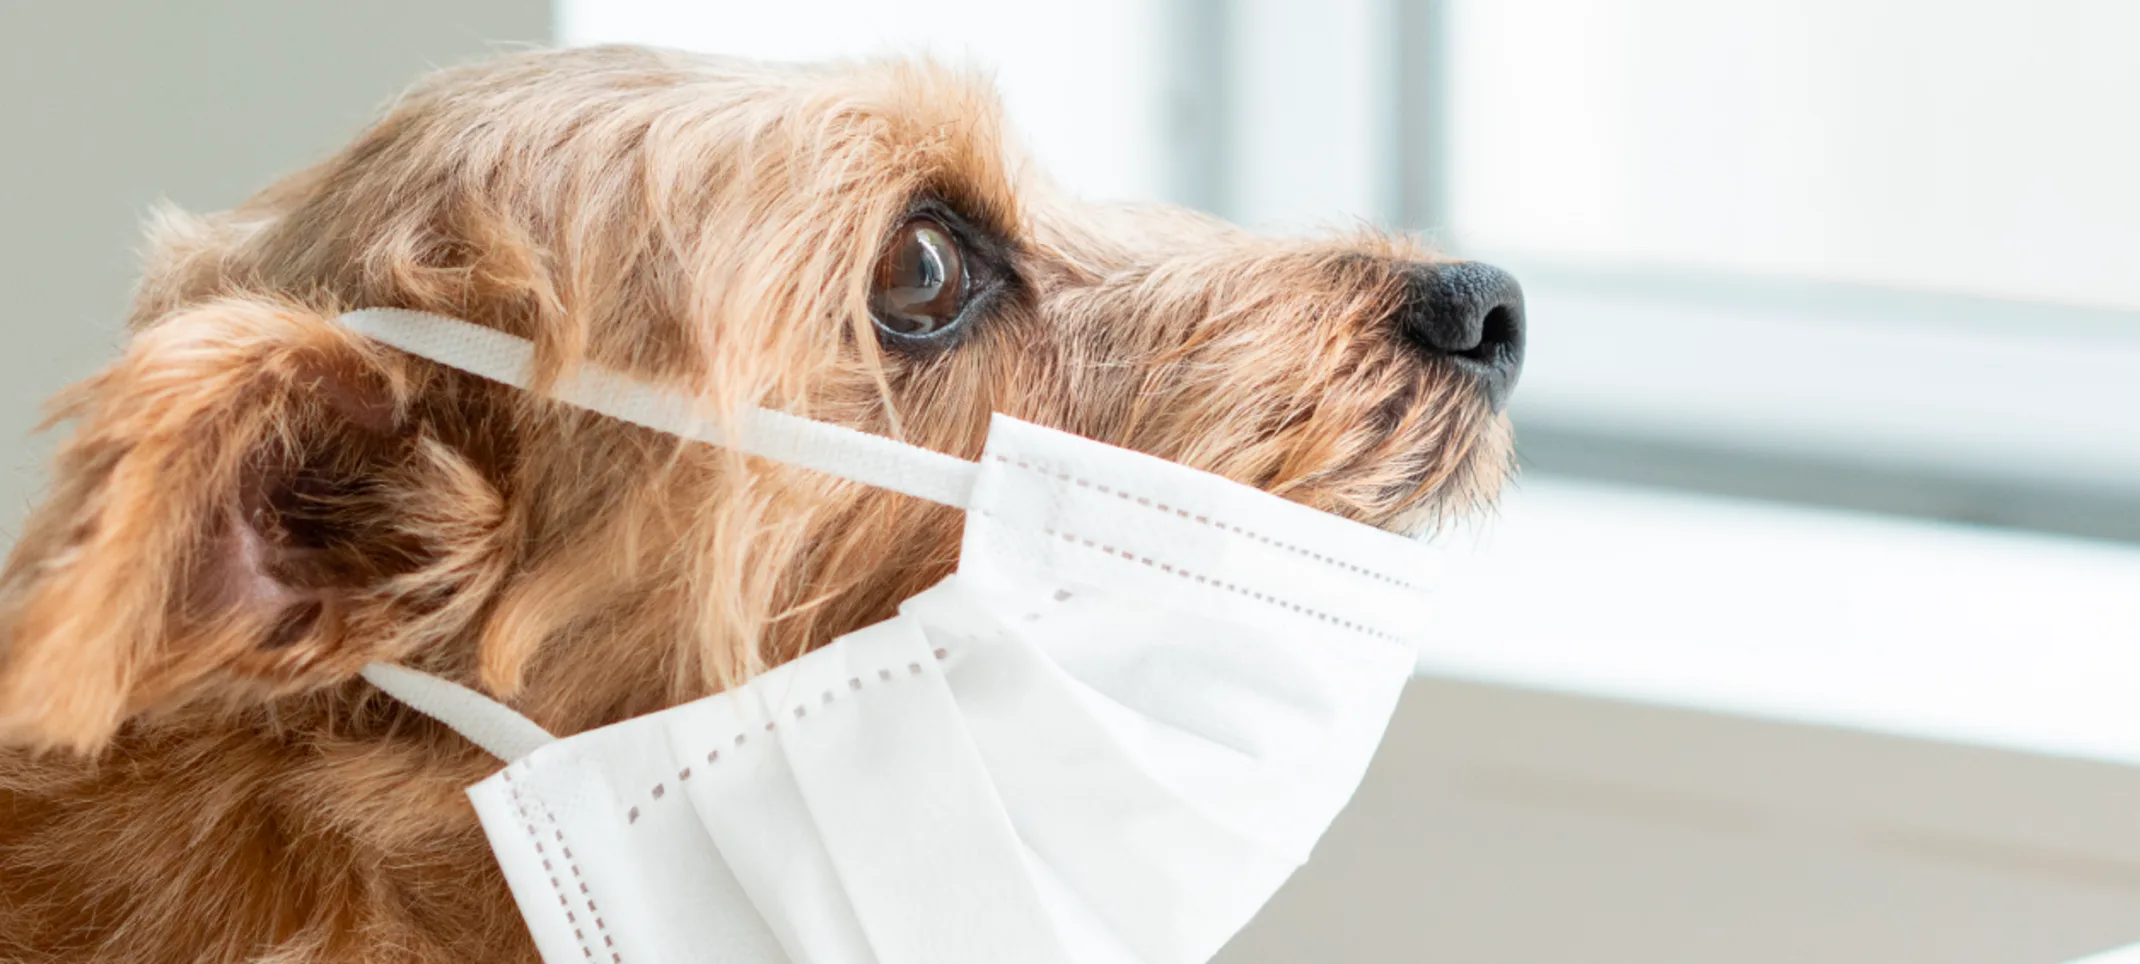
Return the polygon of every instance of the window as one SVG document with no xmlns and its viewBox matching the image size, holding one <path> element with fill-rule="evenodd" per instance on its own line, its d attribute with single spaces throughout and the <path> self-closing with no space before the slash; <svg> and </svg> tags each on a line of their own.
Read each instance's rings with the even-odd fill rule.
<svg viewBox="0 0 2140 964">
<path fill-rule="evenodd" d="M 1971 0 L 1896 0 L 1875 4 L 1829 0 L 1455 0 L 1447 4 L 1448 213 L 1465 245 L 1581 262 L 1878 286 L 2140 312 L 2140 179 L 2140 58 L 2131 57 L 2130 40 L 2140 34 L 2140 7 L 2114 0 L 2062 0 L 2029 6 Z"/>
<path fill-rule="evenodd" d="M 1521 402 L 1537 460 L 1667 481 L 2090 534 L 2140 537 L 2140 235 L 2140 63 L 2124 47 L 2140 30 L 2140 8 L 2113 0 L 2072 0 L 2026 5 L 1918 0 L 1863 5 L 1835 0 L 1454 0 L 1431 5 L 1442 35 L 1440 198 L 1457 249 L 1515 263 L 1535 293 L 1539 356 Z"/>
</svg>

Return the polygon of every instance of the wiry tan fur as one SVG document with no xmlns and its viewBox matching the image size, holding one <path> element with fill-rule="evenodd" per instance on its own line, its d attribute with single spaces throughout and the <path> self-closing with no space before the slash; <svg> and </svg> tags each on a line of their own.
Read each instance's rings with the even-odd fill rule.
<svg viewBox="0 0 2140 964">
<path fill-rule="evenodd" d="M 1262 239 L 1185 210 L 1094 207 L 1059 198 L 1005 141 L 996 102 L 971 80 L 919 62 L 777 67 L 628 48 L 522 54 L 432 77 L 343 152 L 220 216 L 160 215 L 124 356 L 57 400 L 53 415 L 76 426 L 54 468 L 54 485 L 0 574 L 0 742 L 0 883 L 0 961 L 489 962 L 534 956 L 461 790 L 496 764 L 354 678 L 366 661 L 400 661 L 478 686 L 564 734 L 699 698 L 892 611 L 954 566 L 960 519 L 952 510 L 641 431 L 396 354 L 329 324 L 346 308 L 390 305 L 446 313 L 532 338 L 551 377 L 588 358 L 702 393 L 717 413 L 764 404 L 973 457 L 993 410 L 1161 455 L 1379 526 L 1414 530 L 1492 497 L 1509 463 L 1508 431 L 1464 376 L 1409 349 L 1392 324 L 1403 265 L 1426 257 L 1407 240 L 1368 233 L 1309 242 Z M 1012 241 L 1017 286 L 951 350 L 918 353 L 880 348 L 865 307 L 873 262 L 914 198 L 930 195 Z"/>
</svg>

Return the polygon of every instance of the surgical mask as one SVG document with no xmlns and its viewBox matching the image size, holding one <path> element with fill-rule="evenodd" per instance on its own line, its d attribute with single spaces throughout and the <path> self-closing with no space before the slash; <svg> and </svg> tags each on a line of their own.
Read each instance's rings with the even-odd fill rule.
<svg viewBox="0 0 2140 964">
<path fill-rule="evenodd" d="M 548 390 L 554 398 L 652 428 L 958 507 L 967 514 L 957 572 L 902 604 L 895 617 L 845 635 L 723 694 L 559 739 L 504 706 L 452 683 L 382 664 L 365 670 L 375 684 L 510 762 L 467 792 L 544 960 L 552 964 L 718 961 L 796 964 L 1195 964 L 1214 956 L 1298 867 L 1356 788 L 1412 670 L 1434 555 L 1422 544 L 1164 460 L 996 415 L 978 463 L 765 409 L 750 411 L 722 434 L 707 427 L 691 399 L 586 366 Z M 525 389 L 532 355 L 526 341 L 455 320 L 400 310 L 344 314 L 341 325 L 419 356 Z"/>
</svg>

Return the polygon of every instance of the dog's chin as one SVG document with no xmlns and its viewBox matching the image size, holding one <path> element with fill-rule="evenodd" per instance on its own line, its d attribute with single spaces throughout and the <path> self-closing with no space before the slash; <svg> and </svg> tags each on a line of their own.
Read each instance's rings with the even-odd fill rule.
<svg viewBox="0 0 2140 964">
<path fill-rule="evenodd" d="M 1431 541 L 1453 524 L 1473 514 L 1475 510 L 1467 504 L 1457 504 L 1452 500 L 1436 495 L 1402 511 L 1395 517 L 1377 527 L 1397 535 L 1423 542 Z"/>
<path fill-rule="evenodd" d="M 1376 524 L 1380 529 L 1421 541 L 1428 541 L 1455 525 L 1489 513 L 1515 469 L 1506 418 L 1494 418 L 1471 440 L 1465 455 L 1450 471 L 1426 474 L 1414 481 L 1416 494 L 1411 502 Z"/>
</svg>

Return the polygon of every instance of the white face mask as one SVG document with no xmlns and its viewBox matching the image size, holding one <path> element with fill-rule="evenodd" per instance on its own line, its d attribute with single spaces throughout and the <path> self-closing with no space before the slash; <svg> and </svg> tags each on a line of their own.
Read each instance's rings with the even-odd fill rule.
<svg viewBox="0 0 2140 964">
<path fill-rule="evenodd" d="M 686 399 L 592 368 L 552 392 L 557 398 L 640 424 L 960 507 L 968 513 L 957 573 L 904 603 L 896 617 L 846 635 L 726 693 L 559 740 L 472 690 L 390 666 L 367 669 L 371 681 L 512 762 L 468 791 L 524 917 L 548 964 L 708 961 L 880 964 L 1194 963 L 1209 960 L 1301 863 L 1358 784 L 1412 668 L 1433 555 L 1421 544 L 1157 458 L 997 416 L 979 463 L 761 409 L 726 439 L 708 433 Z M 517 338 L 434 315 L 374 310 L 343 315 L 341 324 L 420 356 L 523 388 L 531 349 Z"/>
</svg>

